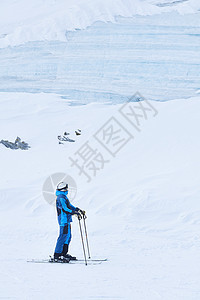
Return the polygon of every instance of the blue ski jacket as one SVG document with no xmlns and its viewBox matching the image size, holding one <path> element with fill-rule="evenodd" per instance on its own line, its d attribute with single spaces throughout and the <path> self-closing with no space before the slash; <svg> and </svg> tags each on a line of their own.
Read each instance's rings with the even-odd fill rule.
<svg viewBox="0 0 200 300">
<path fill-rule="evenodd" d="M 76 209 L 77 208 L 72 205 L 67 197 L 68 192 L 67 191 L 65 192 L 56 190 L 56 197 L 57 195 L 56 204 L 58 218 L 58 222 L 60 226 L 64 226 L 72 222 L 72 211 L 73 213 Z"/>
</svg>

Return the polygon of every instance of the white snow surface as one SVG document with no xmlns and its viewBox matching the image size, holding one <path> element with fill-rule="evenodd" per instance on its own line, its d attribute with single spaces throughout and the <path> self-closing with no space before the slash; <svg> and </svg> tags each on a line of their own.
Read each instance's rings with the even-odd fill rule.
<svg viewBox="0 0 200 300">
<path fill-rule="evenodd" d="M 130 17 L 136 15 L 148 15 L 159 14 L 165 12 L 170 12 L 175 11 L 181 14 L 194 14 L 200 10 L 200 4 L 199 0 L 180 0 L 176 1 L 172 0 L 107 0 L 76 0 L 72 1 L 66 0 L 36 0 L 32 1 L 18 0 L 2 0 L 0 3 L 0 48 L 4 47 L 18 45 L 30 41 L 53 40 L 66 41 L 66 31 L 69 31 L 77 29 L 83 29 L 97 21 L 111 22 L 115 22 L 115 17 L 118 16 Z"/>
<path fill-rule="evenodd" d="M 0 97 L 0 139 L 14 141 L 17 135 L 32 146 L 28 151 L 7 149 L 0 143 L 0 299 L 24 299 L 115 300 L 120 299 L 133 300 L 200 300 L 199 268 L 200 254 L 200 209 L 199 204 L 200 160 L 199 156 L 200 96 L 190 97 L 199 91 L 198 77 L 199 54 L 199 22 L 200 0 L 92 0 L 36 0 L 32 1 L 18 0 L 0 0 L 0 9 L 1 88 Z M 70 174 L 75 179 L 78 189 L 73 205 L 86 209 L 89 239 L 92 258 L 108 258 L 107 262 L 97 265 L 83 265 L 39 264 L 27 263 L 27 259 L 44 259 L 53 254 L 58 234 L 56 209 L 44 200 L 42 193 L 43 184 L 48 176 L 59 172 Z M 166 102 L 150 101 L 159 113 L 153 118 L 148 118 L 143 124 L 141 132 L 136 131 L 132 125 L 119 114 L 120 105 L 133 90 L 146 94 L 151 99 L 178 99 Z M 115 117 L 134 137 L 113 157 L 94 139 L 94 135 L 110 117 Z M 88 184 L 84 175 L 80 176 L 77 168 L 71 166 L 70 160 L 86 141 L 103 154 L 109 161 Z M 83 259 L 78 222 L 74 217 L 72 228 L 73 236 L 69 252 Z M 70 132 L 70 138 L 75 139 L 75 143 L 58 144 L 57 136 L 65 131 Z M 126 96 L 118 101 L 114 101 L 114 94 Z M 74 131 L 78 128 L 82 130 L 82 136 L 75 136 Z M 17 91 L 31 91 L 35 93 L 21 93 Z M 105 104 L 109 98 L 112 105 Z M 90 102 L 79 106 L 74 104 Z"/>
<path fill-rule="evenodd" d="M 25 151 L 8 149 L 0 144 L 0 195 L 0 244 L 0 299 L 99 299 L 176 300 L 197 300 L 200 296 L 199 280 L 200 276 L 199 262 L 200 258 L 200 214 L 199 203 L 200 161 L 199 157 L 200 97 L 163 102 L 151 102 L 159 113 L 156 117 L 147 119 L 144 123 L 141 132 L 137 132 L 118 112 L 120 105 L 91 104 L 80 106 L 70 106 L 69 102 L 53 94 L 0 93 L 1 116 L 0 120 L 1 138 L 14 140 L 17 135 L 30 144 L 31 150 Z M 57 172 L 65 172 L 74 177 L 78 187 L 78 192 L 73 204 L 85 209 L 88 215 L 87 224 L 92 257 L 97 258 L 107 257 L 110 261 L 97 265 L 74 265 L 38 264 L 26 263 L 27 258 L 47 258 L 49 254 L 53 254 L 58 232 L 57 218 L 55 208 L 46 203 L 42 195 L 42 187 L 46 177 Z M 73 155 L 88 140 L 100 151 L 104 151 L 99 144 L 94 142 L 93 134 L 113 115 L 135 137 L 114 158 L 109 156 L 110 161 L 89 184 L 84 176 L 79 176 L 77 168 L 71 167 L 68 157 Z M 72 225 L 73 231 L 73 238 L 69 252 L 82 258 L 82 251 L 78 223 L 75 218 Z M 57 135 L 69 131 L 72 138 L 77 139 L 75 143 L 58 144 Z M 76 128 L 82 129 L 82 136 L 76 137 L 73 133 Z"/>
</svg>

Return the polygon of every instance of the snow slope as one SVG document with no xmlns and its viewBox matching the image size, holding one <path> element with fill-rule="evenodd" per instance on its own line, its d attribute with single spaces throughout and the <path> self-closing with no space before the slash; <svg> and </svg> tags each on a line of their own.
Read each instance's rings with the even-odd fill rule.
<svg viewBox="0 0 200 300">
<path fill-rule="evenodd" d="M 158 14 L 164 12 L 169 12 L 176 11 L 182 14 L 192 14 L 198 12 L 200 8 L 199 0 L 178 1 L 148 0 L 115 0 L 114 5 L 112 0 L 108 0 L 104 1 L 100 0 L 91 1 L 85 0 L 78 0 L 74 1 L 64 0 L 40 0 L 30 1 L 20 0 L 16 1 L 12 0 L 0 1 L 0 47 L 6 47 L 21 44 L 29 41 L 44 40 L 53 40 L 66 41 L 66 31 L 70 31 L 76 29 L 76 28 L 83 29 L 97 21 L 102 21 L 106 22 L 110 21 L 114 22 L 116 16 L 130 17 L 134 15 L 147 15 Z"/>
<path fill-rule="evenodd" d="M 14 140 L 18 136 L 30 144 L 30 151 L 9 150 L 0 143 L 0 262 L 0 299 L 70 299 L 88 299 L 187 300 L 196 300 L 200 298 L 199 277 L 200 218 L 199 199 L 200 190 L 199 127 L 200 96 L 192 97 L 199 89 L 199 0 L 141 0 L 91 1 L 37 0 L 33 1 L 17 0 L 1 0 L 0 8 L 0 139 Z M 46 202 L 42 194 L 42 187 L 47 177 L 58 172 L 68 173 L 75 179 L 78 189 L 73 204 L 85 209 L 88 216 L 87 222 L 92 258 L 107 257 L 110 261 L 96 266 L 36 264 L 26 263 L 29 258 L 46 258 L 53 253 L 58 233 L 58 227 L 55 208 Z M 154 117 L 148 117 L 139 133 L 119 112 L 122 104 L 137 89 L 150 99 L 162 100 L 179 99 L 166 102 L 151 102 L 159 113 Z M 84 176 L 79 176 L 77 168 L 71 166 L 70 160 L 86 141 L 103 154 L 108 161 L 89 184 Z M 133 137 L 114 158 L 93 136 L 111 117 L 115 117 Z M 73 223 L 73 239 L 70 249 L 70 253 L 83 258 L 77 219 Z M 56 137 L 67 130 L 76 142 L 59 145 Z M 80 127 L 82 135 L 78 137 L 73 132 Z M 109 99 L 110 105 L 105 104 Z"/>
<path fill-rule="evenodd" d="M 0 253 L 1 266 L 0 275 L 0 295 L 2 299 L 99 299 L 129 299 L 198 300 L 200 295 L 199 282 L 200 273 L 198 263 L 200 258 L 199 249 L 200 245 L 199 196 L 200 164 L 199 155 L 200 97 L 163 102 L 151 102 L 159 113 L 154 118 L 150 117 L 144 122 L 140 134 L 119 113 L 120 105 L 89 104 L 82 106 L 70 106 L 69 101 L 52 94 L 0 93 L 1 116 L 0 120 L 1 138 L 12 140 L 18 135 L 32 146 L 29 151 L 11 150 L 0 144 L 0 191 L 1 195 L 0 208 L 1 242 Z M 78 192 L 73 204 L 84 208 L 89 216 L 87 220 L 92 257 L 109 257 L 108 262 L 95 266 L 73 265 L 45 265 L 27 263 L 26 258 L 44 258 L 53 253 L 58 231 L 55 208 L 44 201 L 42 194 L 42 187 L 46 178 L 56 172 L 69 173 L 76 180 Z M 73 155 L 87 140 L 110 160 L 89 184 L 84 176 L 79 176 L 76 168 L 70 166 L 69 156 Z M 134 137 L 114 158 L 94 140 L 93 134 L 113 115 Z M 77 221 L 73 221 L 73 241 L 69 251 L 82 258 L 82 252 Z M 68 130 L 77 142 L 58 146 L 57 136 Z M 77 128 L 82 129 L 82 135 L 76 138 L 72 133 Z"/>
</svg>

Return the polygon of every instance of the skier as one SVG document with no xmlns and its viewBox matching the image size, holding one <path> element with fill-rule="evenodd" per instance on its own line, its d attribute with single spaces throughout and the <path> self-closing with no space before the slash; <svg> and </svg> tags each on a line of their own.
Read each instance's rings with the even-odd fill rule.
<svg viewBox="0 0 200 300">
<path fill-rule="evenodd" d="M 71 239 L 71 229 L 72 215 L 76 215 L 80 218 L 82 218 L 82 215 L 85 215 L 85 211 L 82 210 L 77 207 L 74 207 L 70 202 L 67 196 L 68 192 L 68 184 L 64 182 L 60 182 L 57 187 L 56 194 L 57 197 L 56 202 L 57 213 L 58 217 L 58 221 L 60 228 L 60 233 L 57 242 L 54 254 L 54 261 L 57 262 L 63 261 L 64 262 L 68 262 L 71 260 L 76 260 L 76 257 L 72 256 L 68 254 L 68 250 Z"/>
</svg>

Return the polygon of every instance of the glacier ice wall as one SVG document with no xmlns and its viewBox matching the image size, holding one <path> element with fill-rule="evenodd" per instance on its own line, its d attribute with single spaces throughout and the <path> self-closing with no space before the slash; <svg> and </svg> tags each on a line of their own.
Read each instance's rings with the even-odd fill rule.
<svg viewBox="0 0 200 300">
<path fill-rule="evenodd" d="M 64 98 L 83 103 L 108 101 L 114 103 L 122 102 L 137 91 L 143 94 L 146 98 L 161 101 L 194 96 L 200 85 L 200 43 L 199 14 L 194 15 L 182 16 L 175 13 L 168 13 L 155 16 L 137 16 L 130 18 L 118 17 L 114 23 L 97 22 L 87 29 L 66 32 L 66 41 L 38 41 L 25 43 L 14 47 L 8 47 L 0 49 L 0 92 L 44 92 L 61 94 Z"/>
</svg>

